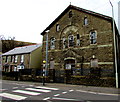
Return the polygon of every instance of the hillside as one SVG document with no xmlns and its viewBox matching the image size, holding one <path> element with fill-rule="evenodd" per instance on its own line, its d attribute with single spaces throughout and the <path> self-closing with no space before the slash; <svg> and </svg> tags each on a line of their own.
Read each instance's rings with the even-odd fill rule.
<svg viewBox="0 0 120 102">
<path fill-rule="evenodd" d="M 4 53 L 16 47 L 20 47 L 23 46 L 36 44 L 37 43 L 25 42 L 13 40 L 1 40 L 2 42 L 2 53 Z"/>
</svg>

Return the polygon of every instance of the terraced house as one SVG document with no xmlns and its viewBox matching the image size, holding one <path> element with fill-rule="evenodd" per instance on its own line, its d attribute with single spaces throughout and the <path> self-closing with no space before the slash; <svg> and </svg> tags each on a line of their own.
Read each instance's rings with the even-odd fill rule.
<svg viewBox="0 0 120 102">
<path fill-rule="evenodd" d="M 35 68 L 40 68 L 41 64 L 41 45 L 30 45 L 28 46 L 18 47 L 11 50 L 3 54 L 2 55 L 2 60 L 3 58 L 2 63 L 3 68 L 2 71 L 7 72 L 19 71 L 19 69 L 24 69 L 28 68 L 26 69 Z"/>
<path fill-rule="evenodd" d="M 46 37 L 48 33 L 48 69 L 50 77 L 50 81 L 56 82 L 75 83 L 77 84 L 96 85 L 99 83 L 100 86 L 104 83 L 105 86 L 109 85 L 114 86 L 115 82 L 115 70 L 114 49 L 113 37 L 112 24 L 112 18 L 98 13 L 81 8 L 71 5 L 69 5 L 48 27 L 40 34 L 43 35 L 43 60 L 45 60 L 46 52 Z M 117 28 L 115 27 L 116 42 L 117 48 L 116 47 L 117 55 L 117 64 L 120 69 L 120 43 L 120 39 Z M 49 32 L 45 31 L 49 30 Z"/>
</svg>

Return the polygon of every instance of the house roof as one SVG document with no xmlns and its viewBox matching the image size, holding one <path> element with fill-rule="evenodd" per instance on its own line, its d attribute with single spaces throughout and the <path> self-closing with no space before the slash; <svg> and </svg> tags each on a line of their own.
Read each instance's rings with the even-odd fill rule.
<svg viewBox="0 0 120 102">
<path fill-rule="evenodd" d="M 43 35 L 44 35 L 45 31 L 49 30 L 64 14 L 65 16 L 65 12 L 66 13 L 71 9 L 77 10 L 81 12 L 84 12 L 88 14 L 94 15 L 94 16 L 102 18 L 109 21 L 112 21 L 112 17 L 111 17 L 98 13 L 88 10 L 78 7 L 71 5 L 69 5 L 56 19 L 40 34 Z"/>
<path fill-rule="evenodd" d="M 30 45 L 28 46 L 18 47 L 11 50 L 3 54 L 2 55 L 2 56 L 9 55 L 23 54 L 30 53 L 41 46 L 42 45 Z"/>
</svg>

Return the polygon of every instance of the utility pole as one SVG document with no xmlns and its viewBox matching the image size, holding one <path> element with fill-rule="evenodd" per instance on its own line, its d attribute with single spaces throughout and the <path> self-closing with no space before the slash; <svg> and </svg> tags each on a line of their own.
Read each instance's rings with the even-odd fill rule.
<svg viewBox="0 0 120 102">
<path fill-rule="evenodd" d="M 116 53 L 117 55 L 116 48 L 116 41 L 115 37 L 116 39 L 115 33 L 115 29 L 114 16 L 114 9 L 112 4 L 110 0 L 108 1 L 110 2 L 112 9 L 112 21 L 113 25 L 111 26 L 113 26 L 112 30 L 113 28 L 113 33 L 114 47 L 114 54 L 115 58 L 114 56 L 115 64 L 115 68 L 116 74 L 115 72 L 116 82 L 116 88 L 118 88 L 118 70 L 117 66 L 118 68 L 117 63 L 117 57 Z"/>
</svg>

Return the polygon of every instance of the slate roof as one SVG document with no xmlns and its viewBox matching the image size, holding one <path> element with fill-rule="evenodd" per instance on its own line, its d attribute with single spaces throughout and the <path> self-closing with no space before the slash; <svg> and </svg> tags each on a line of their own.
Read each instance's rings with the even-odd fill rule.
<svg viewBox="0 0 120 102">
<path fill-rule="evenodd" d="M 84 12 L 91 15 L 102 18 L 103 19 L 107 20 L 111 22 L 112 22 L 112 17 L 111 17 L 98 13 L 88 10 L 78 7 L 77 6 L 69 5 L 56 19 L 40 34 L 43 35 L 45 34 L 45 31 L 50 30 L 51 27 L 64 15 L 71 9 L 77 10 L 81 12 Z"/>
<path fill-rule="evenodd" d="M 28 46 L 18 47 L 11 50 L 3 54 L 2 55 L 2 56 L 9 55 L 23 54 L 30 53 L 40 47 L 42 45 L 30 45 Z"/>
</svg>

